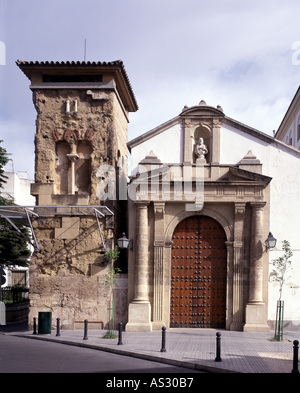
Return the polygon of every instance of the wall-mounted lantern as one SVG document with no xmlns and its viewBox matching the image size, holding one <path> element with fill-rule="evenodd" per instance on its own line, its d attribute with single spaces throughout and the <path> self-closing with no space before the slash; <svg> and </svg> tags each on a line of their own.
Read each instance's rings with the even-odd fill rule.
<svg viewBox="0 0 300 393">
<path fill-rule="evenodd" d="M 268 249 L 274 248 L 276 245 L 277 239 L 273 237 L 272 233 L 270 231 L 267 239 L 265 242 L 267 250 Z"/>
<path fill-rule="evenodd" d="M 118 247 L 121 249 L 133 249 L 133 242 L 132 238 L 131 240 L 127 238 L 125 233 L 123 231 L 122 236 L 122 237 L 118 239 L 117 240 Z"/>
</svg>

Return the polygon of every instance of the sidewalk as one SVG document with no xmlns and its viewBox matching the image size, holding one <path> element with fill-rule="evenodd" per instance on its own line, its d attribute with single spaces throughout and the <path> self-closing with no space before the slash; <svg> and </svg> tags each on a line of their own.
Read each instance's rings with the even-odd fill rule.
<svg viewBox="0 0 300 393">
<path fill-rule="evenodd" d="M 283 342 L 269 341 L 273 336 L 273 332 L 267 333 L 251 333 L 209 329 L 167 329 L 166 334 L 165 352 L 161 352 L 162 344 L 162 331 L 142 332 L 122 332 L 122 345 L 118 345 L 118 339 L 103 339 L 106 330 L 88 330 L 87 340 L 83 340 L 84 334 L 83 330 L 60 330 L 60 336 L 56 336 L 56 331 L 52 331 L 51 334 L 41 335 L 34 335 L 32 331 L 6 333 L 6 334 L 30 338 L 57 342 L 65 344 L 91 348 L 140 358 L 184 367 L 212 372 L 243 373 L 291 373 L 293 366 L 293 340 L 300 340 L 300 332 L 285 332 Z M 215 362 L 216 354 L 216 334 L 218 330 L 221 334 L 221 362 Z"/>
</svg>

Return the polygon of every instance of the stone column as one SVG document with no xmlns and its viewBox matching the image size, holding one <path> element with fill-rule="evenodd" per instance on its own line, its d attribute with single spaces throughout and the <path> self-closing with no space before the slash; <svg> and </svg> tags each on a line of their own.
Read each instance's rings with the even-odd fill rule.
<svg viewBox="0 0 300 393">
<path fill-rule="evenodd" d="M 252 211 L 251 233 L 250 250 L 250 263 L 249 296 L 249 303 L 258 304 L 263 303 L 263 262 L 262 258 L 263 254 L 263 245 L 264 241 L 263 226 L 263 208 L 266 203 L 251 203 Z"/>
<path fill-rule="evenodd" d="M 137 249 L 135 263 L 135 283 L 134 300 L 129 304 L 128 315 L 128 322 L 126 326 L 126 331 L 152 331 L 151 316 L 151 306 L 149 300 L 149 280 L 148 251 L 148 203 L 139 202 L 135 204 L 136 212 L 136 247 Z"/>
<path fill-rule="evenodd" d="M 80 157 L 76 154 L 67 154 L 67 157 L 70 159 L 71 163 L 70 177 L 69 178 L 68 194 L 74 195 L 75 193 L 75 164 L 76 160 Z"/>
<path fill-rule="evenodd" d="M 135 295 L 134 302 L 149 302 L 148 289 L 148 278 L 149 274 L 148 269 L 148 209 L 147 204 L 136 204 L 137 217 L 136 228 L 136 240 L 137 248 L 135 268 Z"/>
<path fill-rule="evenodd" d="M 233 253 L 233 309 L 232 307 L 233 315 L 232 322 L 230 326 L 230 330 L 242 330 L 244 323 L 243 319 L 244 315 L 243 308 L 244 308 L 243 301 L 243 287 L 244 255 L 244 241 L 243 243 L 244 229 L 245 211 L 246 203 L 235 203 L 235 215 L 234 232 Z"/>
<path fill-rule="evenodd" d="M 164 297 L 163 298 L 164 290 L 164 284 L 163 286 L 164 278 L 164 225 L 165 203 L 161 202 L 155 202 L 154 205 L 154 277 L 153 300 L 153 316 L 152 329 L 161 329 L 165 324 L 163 321 Z"/>
<path fill-rule="evenodd" d="M 213 122 L 212 134 L 211 143 L 211 163 L 216 164 L 218 164 L 220 161 L 220 136 L 221 124 L 219 120 L 220 119 L 214 119 Z"/>
<path fill-rule="evenodd" d="M 252 211 L 251 232 L 250 247 L 250 258 L 249 281 L 249 296 L 248 303 L 246 307 L 246 323 L 244 327 L 244 331 L 269 331 L 269 328 L 267 324 L 267 307 L 264 302 L 263 293 L 263 283 L 264 269 L 263 256 L 264 258 L 263 250 L 263 246 L 266 236 L 263 230 L 264 227 L 263 222 L 263 209 L 266 203 L 264 202 L 254 202 L 250 204 Z"/>
<path fill-rule="evenodd" d="M 187 163 L 191 164 L 193 161 L 193 149 L 191 137 L 191 125 L 190 120 L 185 120 L 183 124 L 183 163 Z"/>
</svg>

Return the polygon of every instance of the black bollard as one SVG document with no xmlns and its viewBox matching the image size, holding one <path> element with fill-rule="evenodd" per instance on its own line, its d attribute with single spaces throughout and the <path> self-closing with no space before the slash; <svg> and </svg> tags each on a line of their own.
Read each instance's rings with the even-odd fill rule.
<svg viewBox="0 0 300 393">
<path fill-rule="evenodd" d="M 221 356 L 221 333 L 217 332 L 216 335 L 216 355 L 215 362 L 220 362 L 222 361 Z"/>
<path fill-rule="evenodd" d="M 84 320 L 84 335 L 83 340 L 87 340 L 88 338 L 88 320 L 86 320 L 88 319 Z"/>
<path fill-rule="evenodd" d="M 294 340 L 293 343 L 294 347 L 293 348 L 293 366 L 292 373 L 299 373 L 298 364 L 298 356 L 299 342 L 298 340 Z"/>
<path fill-rule="evenodd" d="M 118 345 L 123 345 L 122 338 L 122 323 L 120 322 L 118 326 Z"/>
<path fill-rule="evenodd" d="M 34 317 L 33 320 L 33 334 L 36 335 L 37 333 L 36 327 L 37 329 L 36 322 L 36 317 Z"/>
<path fill-rule="evenodd" d="M 57 318 L 57 331 L 56 336 L 60 336 L 60 318 Z"/>
<path fill-rule="evenodd" d="M 166 352 L 166 328 L 164 325 L 162 328 L 162 343 L 161 352 Z"/>
</svg>

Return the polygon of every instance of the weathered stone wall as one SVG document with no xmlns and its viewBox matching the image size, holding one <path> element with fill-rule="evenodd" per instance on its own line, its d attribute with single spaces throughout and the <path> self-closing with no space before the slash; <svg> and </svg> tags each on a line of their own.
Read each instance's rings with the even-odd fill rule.
<svg viewBox="0 0 300 393">
<path fill-rule="evenodd" d="M 107 268 L 104 252 L 101 248 L 101 239 L 97 223 L 94 217 L 67 217 L 55 217 L 38 219 L 33 223 L 40 246 L 40 252 L 35 252 L 32 258 L 30 266 L 30 309 L 29 322 L 32 323 L 33 318 L 37 316 L 39 311 L 51 311 L 54 325 L 56 318 L 60 318 L 63 328 L 73 328 L 76 321 L 82 321 L 86 318 L 90 321 L 101 321 L 105 325 L 107 321 L 107 302 L 109 294 L 109 289 L 105 284 L 105 275 Z M 109 247 L 112 243 L 112 234 L 109 230 L 103 232 L 105 242 Z"/>
<path fill-rule="evenodd" d="M 99 175 L 99 167 L 105 163 L 116 168 L 120 155 L 127 155 L 127 117 L 116 95 L 115 91 L 111 89 L 91 91 L 92 90 L 48 89 L 34 90 L 33 99 L 37 112 L 35 144 L 36 152 L 35 182 L 30 190 L 37 198 L 37 205 L 100 205 L 104 203 L 97 198 L 97 189 L 99 182 L 103 180 Z M 60 318 L 63 328 L 74 328 L 86 319 L 90 322 L 103 322 L 103 328 L 107 323 L 107 304 L 109 297 L 109 288 L 104 284 L 108 265 L 101 247 L 101 237 L 95 216 L 73 216 L 55 215 L 50 217 L 39 217 L 33 223 L 40 248 L 40 252 L 35 252 L 32 258 L 30 268 L 30 302 L 29 325 L 33 324 L 33 318 L 38 316 L 39 311 L 52 311 L 52 324 L 55 328 L 56 318 Z M 101 219 L 101 231 L 107 248 L 112 248 L 120 230 L 118 226 L 125 211 L 119 209 L 117 201 L 106 201 L 105 204 L 114 212 L 112 219 Z M 122 277 L 115 296 L 120 300 L 116 306 L 118 318 L 126 324 L 127 304 L 127 278 Z"/>
<path fill-rule="evenodd" d="M 68 90 L 43 90 L 34 92 L 34 102 L 38 114 L 36 123 L 37 129 L 35 140 L 36 152 L 36 168 L 35 179 L 36 183 L 53 184 L 55 193 L 60 194 L 58 187 L 64 177 L 63 173 L 64 169 L 59 156 L 59 145 L 64 142 L 70 153 L 75 152 L 79 155 L 79 159 L 87 159 L 82 152 L 82 158 L 76 147 L 84 142 L 91 150 L 89 167 L 90 189 L 78 193 L 88 194 L 88 204 L 92 205 L 97 203 L 96 192 L 98 182 L 97 171 L 100 165 L 105 163 L 115 166 L 118 161 L 118 148 L 124 156 L 126 152 L 127 122 L 121 110 L 117 110 L 117 103 L 112 92 L 101 95 L 94 94 L 90 91 Z M 70 111 L 66 112 L 66 100 L 70 100 Z M 77 112 L 73 111 L 76 100 Z M 77 193 L 78 180 L 75 190 Z M 82 176 L 86 177 L 86 171 Z"/>
</svg>

